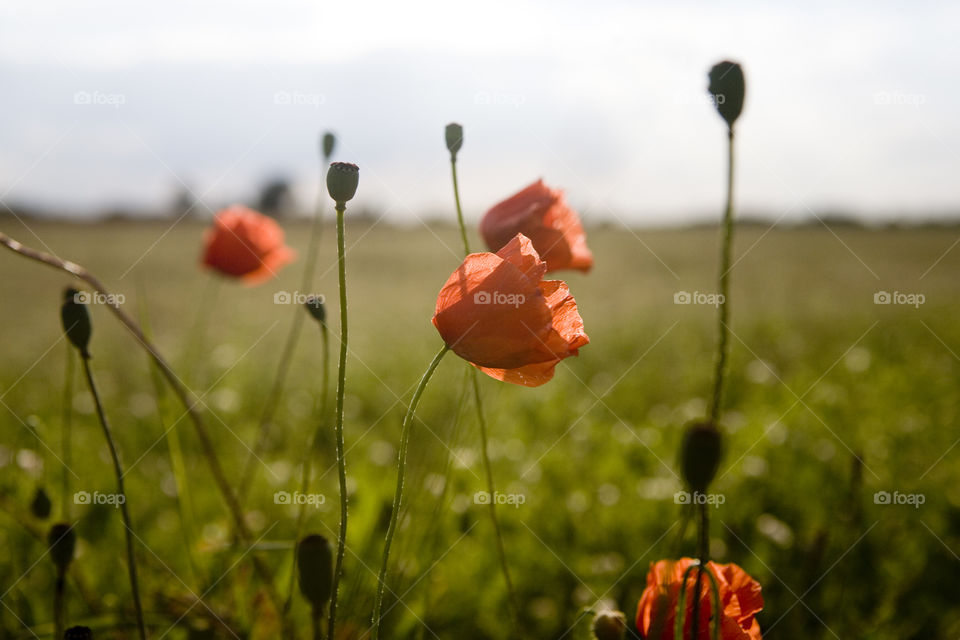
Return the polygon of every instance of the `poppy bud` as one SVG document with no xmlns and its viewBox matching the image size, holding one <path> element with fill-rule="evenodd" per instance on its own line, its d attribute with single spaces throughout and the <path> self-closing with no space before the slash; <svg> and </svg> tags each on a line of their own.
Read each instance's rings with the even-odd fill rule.
<svg viewBox="0 0 960 640">
<path fill-rule="evenodd" d="M 36 492 L 30 506 L 31 511 L 34 516 L 41 519 L 45 519 L 48 518 L 51 512 L 52 504 L 49 497 L 43 488 L 39 487 Z"/>
<path fill-rule="evenodd" d="M 342 205 L 353 198 L 357 190 L 359 177 L 359 167 L 354 164 L 342 162 L 335 162 L 331 164 L 327 174 L 327 187 L 329 195 L 338 205 Z"/>
<path fill-rule="evenodd" d="M 684 432 L 681 456 L 681 469 L 683 478 L 693 491 L 704 492 L 714 477 L 718 468 L 721 454 L 721 434 L 712 422 L 691 423 Z"/>
<path fill-rule="evenodd" d="M 592 629 L 595 640 L 624 640 L 626 631 L 626 619 L 624 614 L 620 611 L 608 610 L 597 612 L 593 622 Z"/>
<path fill-rule="evenodd" d="M 50 555 L 54 563 L 60 571 L 65 571 L 72 560 L 76 542 L 76 538 L 71 525 L 64 523 L 57 523 L 52 526 L 48 535 L 48 543 L 50 547 Z"/>
<path fill-rule="evenodd" d="M 304 305 L 312 317 L 321 324 L 325 324 L 326 316 L 325 305 L 322 296 L 310 296 Z"/>
<path fill-rule="evenodd" d="M 85 626 L 75 626 L 66 630 L 64 637 L 64 640 L 92 640 L 93 636 L 90 628 Z"/>
<path fill-rule="evenodd" d="M 713 66 L 709 73 L 709 82 L 708 91 L 712 94 L 716 108 L 731 129 L 742 111 L 745 92 L 745 80 L 741 66 L 737 63 L 729 61 L 722 61 Z"/>
<path fill-rule="evenodd" d="M 322 137 L 322 151 L 324 159 L 327 160 L 331 157 L 335 147 L 336 139 L 335 135 L 331 132 L 325 132 Z"/>
<path fill-rule="evenodd" d="M 298 580 L 301 593 L 310 602 L 313 607 L 318 609 L 324 607 L 331 596 L 333 572 L 332 554 L 328 541 L 321 535 L 313 534 L 302 539 L 297 546 L 297 558 Z"/>
<path fill-rule="evenodd" d="M 81 303 L 80 299 L 81 293 L 72 287 L 64 290 L 64 299 L 61 309 L 61 317 L 64 330 L 69 340 L 80 352 L 84 358 L 90 357 L 87 349 L 92 331 L 90 316 L 85 304 Z"/>
<path fill-rule="evenodd" d="M 445 129 L 445 137 L 446 145 L 453 159 L 462 147 L 463 139 L 463 127 L 457 123 L 449 123 Z"/>
</svg>

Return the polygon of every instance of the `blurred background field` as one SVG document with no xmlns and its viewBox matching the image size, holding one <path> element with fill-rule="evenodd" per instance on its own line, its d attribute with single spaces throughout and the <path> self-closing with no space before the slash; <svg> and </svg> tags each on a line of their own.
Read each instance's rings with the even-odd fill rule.
<svg viewBox="0 0 960 640">
<path fill-rule="evenodd" d="M 715 489 L 726 501 L 711 513 L 711 549 L 715 560 L 738 563 L 762 583 L 766 605 L 759 618 L 767 638 L 953 638 L 960 633 L 955 587 L 960 574 L 960 454 L 957 424 L 960 407 L 960 252 L 956 228 L 743 227 L 735 240 L 731 380 L 726 402 L 727 451 Z M 554 381 L 532 390 L 481 380 L 499 491 L 523 496 L 524 504 L 500 509 L 513 576 L 521 596 L 524 638 L 585 638 L 584 608 L 605 600 L 632 618 L 650 561 L 694 553 L 689 508 L 674 503 L 679 427 L 703 414 L 711 370 L 715 311 L 711 306 L 673 304 L 676 292 L 714 292 L 717 229 L 633 230 L 610 225 L 587 230 L 597 265 L 590 275 L 562 273 L 578 302 L 592 344 L 560 365 Z M 145 301 L 157 344 L 204 399 L 204 411 L 231 479 L 240 475 L 292 317 L 302 309 L 273 303 L 276 292 L 297 290 L 307 235 L 306 223 L 285 223 L 289 241 L 302 257 L 276 280 L 251 289 L 227 281 L 214 288 L 198 266 L 203 226 L 196 222 L 75 225 L 4 220 L 0 228 L 19 240 L 89 267 L 137 315 Z M 457 232 L 450 226 L 388 227 L 354 223 L 347 230 L 350 331 L 346 436 L 352 514 L 341 600 L 343 639 L 365 634 L 393 485 L 401 417 L 413 387 L 441 341 L 430 323 L 436 292 L 460 261 Z M 145 354 L 104 308 L 93 307 L 93 364 L 126 466 L 129 504 L 139 537 L 142 589 L 153 637 L 227 637 L 210 611 L 241 631 L 265 623 L 248 603 L 257 586 L 230 535 L 229 521 L 185 419 L 176 424 L 186 452 L 198 534 L 199 576 L 191 571 L 181 531 L 173 476 Z M 450 356 L 424 397 L 413 437 L 405 507 L 394 549 L 387 636 L 393 638 L 504 638 L 509 620 L 487 512 L 473 498 L 484 487 L 475 418 L 465 395 L 466 363 Z M 25 638 L 50 634 L 53 568 L 37 535 L 49 526 L 28 512 L 36 487 L 44 486 L 61 518 L 61 420 L 66 348 L 57 314 L 63 288 L 72 282 L 62 274 L 4 251 L 0 256 L 0 541 L 1 637 Z M 265 456 L 246 507 L 263 559 L 275 568 L 285 591 L 296 510 L 274 502 L 275 491 L 294 491 L 320 381 L 319 331 L 308 320 Z M 75 505 L 67 498 L 81 541 L 74 569 L 90 602 L 70 586 L 70 621 L 98 627 L 97 638 L 125 637 L 116 619 L 132 620 L 119 515 L 111 506 Z M 71 491 L 114 491 L 109 457 L 80 377 L 75 380 Z M 334 539 L 338 517 L 332 437 L 328 432 L 315 486 L 327 503 L 308 511 L 308 529 Z M 326 294 L 335 344 L 337 310 L 334 235 L 328 227 L 322 239 L 316 292 Z M 197 362 L 186 362 L 185 346 L 204 298 L 212 305 Z M 921 306 L 874 304 L 881 291 L 924 295 Z M 877 491 L 923 496 L 923 505 L 875 503 Z M 169 427 L 183 412 L 169 398 L 161 420 Z M 293 611 L 306 631 L 307 609 L 298 598 Z"/>
</svg>

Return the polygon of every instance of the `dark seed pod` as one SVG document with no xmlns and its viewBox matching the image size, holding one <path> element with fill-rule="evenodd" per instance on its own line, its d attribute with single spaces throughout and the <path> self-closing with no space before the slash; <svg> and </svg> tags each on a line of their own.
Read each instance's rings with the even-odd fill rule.
<svg viewBox="0 0 960 640">
<path fill-rule="evenodd" d="M 90 357 L 87 349 L 92 331 L 92 325 L 87 306 L 81 302 L 86 294 L 72 288 L 67 288 L 64 292 L 64 298 L 61 310 L 61 317 L 63 328 L 69 340 L 80 352 L 83 357 Z"/>
<path fill-rule="evenodd" d="M 623 612 L 611 610 L 597 612 L 592 625 L 592 629 L 595 640 L 624 640 L 626 632 L 626 619 Z"/>
<path fill-rule="evenodd" d="M 359 167 L 354 164 L 342 162 L 335 162 L 331 164 L 327 174 L 327 187 L 329 195 L 338 205 L 342 205 L 353 198 L 357 190 L 359 178 Z"/>
<path fill-rule="evenodd" d="M 85 626 L 75 626 L 66 630 L 64 637 L 64 640 L 92 640 L 93 638 L 92 632 L 90 628 Z"/>
<path fill-rule="evenodd" d="M 745 93 L 745 80 L 741 66 L 737 63 L 729 61 L 722 61 L 713 66 L 709 73 L 709 91 L 713 97 L 716 108 L 731 129 L 742 111 Z"/>
<path fill-rule="evenodd" d="M 312 296 L 303 304 L 312 317 L 318 322 L 325 325 L 326 315 L 324 300 L 322 296 Z"/>
<path fill-rule="evenodd" d="M 65 571 L 69 565 L 73 558 L 75 548 L 76 540 L 72 525 L 64 523 L 57 523 L 52 526 L 48 535 L 48 543 L 50 547 L 50 555 L 54 563 L 60 571 Z"/>
<path fill-rule="evenodd" d="M 325 132 L 322 137 L 321 148 L 322 146 L 322 153 L 325 160 L 329 160 L 333 153 L 336 142 L 336 136 L 331 132 Z"/>
<path fill-rule="evenodd" d="M 463 127 L 457 123 L 449 123 L 445 129 L 445 139 L 447 148 L 453 158 L 455 159 L 456 155 L 462 147 L 463 141 Z"/>
<path fill-rule="evenodd" d="M 42 487 L 38 487 L 30 506 L 31 513 L 36 517 L 40 519 L 45 519 L 49 517 L 52 509 L 52 503 L 47 493 Z"/>
<path fill-rule="evenodd" d="M 329 543 L 323 536 L 315 534 L 303 538 L 297 545 L 297 558 L 298 580 L 301 593 L 311 604 L 315 608 L 323 608 L 329 600 L 332 592 L 333 568 L 332 554 Z"/>
<path fill-rule="evenodd" d="M 722 450 L 722 437 L 716 426 L 711 422 L 701 422 L 688 425 L 683 437 L 681 456 L 681 469 L 683 478 L 692 490 L 698 492 L 704 492 L 715 476 L 718 468 Z"/>
</svg>

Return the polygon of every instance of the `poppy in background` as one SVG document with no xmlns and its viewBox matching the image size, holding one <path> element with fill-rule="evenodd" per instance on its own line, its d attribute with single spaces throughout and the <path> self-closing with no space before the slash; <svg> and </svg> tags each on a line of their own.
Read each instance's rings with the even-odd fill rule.
<svg viewBox="0 0 960 640">
<path fill-rule="evenodd" d="M 562 190 L 549 188 L 541 179 L 511 197 L 495 205 L 485 214 L 480 223 L 480 232 L 490 251 L 498 251 L 520 233 L 529 238 L 541 259 L 546 262 L 548 271 L 572 269 L 588 272 L 593 264 L 593 257 L 586 243 L 586 236 L 578 215 L 567 203 Z"/>
<path fill-rule="evenodd" d="M 248 284 L 256 284 L 274 277 L 277 271 L 295 258 L 295 252 L 284 244 L 284 232 L 274 220 L 242 205 L 234 205 L 217 213 L 212 227 L 205 234 L 203 264 L 224 275 L 241 279 Z"/>
<path fill-rule="evenodd" d="M 708 566 L 717 581 L 721 604 L 720 637 L 724 640 L 761 640 L 761 631 L 755 615 L 764 607 L 760 584 L 736 564 L 719 564 L 709 561 Z M 673 638 L 681 582 L 687 569 L 697 561 L 691 558 L 683 558 L 677 561 L 661 560 L 652 564 L 647 575 L 647 585 L 638 604 L 636 624 L 644 640 L 668 640 Z M 705 576 L 702 582 L 697 638 L 709 639 L 712 599 L 709 579 Z M 693 615 L 693 594 L 696 578 L 696 571 L 692 571 L 686 583 L 684 638 L 689 638 Z"/>
<path fill-rule="evenodd" d="M 553 377 L 555 365 L 565 358 L 576 355 L 579 348 L 589 342 L 574 299 L 563 281 L 542 280 L 548 266 L 538 255 L 530 239 L 518 233 L 510 242 L 496 253 L 471 253 L 448 280 L 439 293 L 433 323 L 450 349 L 485 373 L 499 380 L 530 387 L 542 385 Z"/>
</svg>

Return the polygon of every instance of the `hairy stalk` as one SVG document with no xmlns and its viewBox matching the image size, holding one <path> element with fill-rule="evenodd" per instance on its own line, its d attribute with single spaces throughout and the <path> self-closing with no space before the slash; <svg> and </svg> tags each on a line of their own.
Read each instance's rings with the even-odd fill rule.
<svg viewBox="0 0 960 640">
<path fill-rule="evenodd" d="M 100 424 L 110 452 L 116 478 L 118 494 L 122 499 L 120 503 L 121 514 L 125 530 L 126 548 L 128 572 L 134 603 L 138 632 L 141 640 L 146 640 L 146 633 L 139 589 L 135 556 L 132 524 L 129 515 L 124 485 L 124 476 L 118 452 L 97 390 L 89 363 L 89 356 L 82 355 L 81 360 L 84 372 Z"/>
<path fill-rule="evenodd" d="M 731 126 L 728 133 L 728 168 L 726 205 L 723 222 L 723 234 L 720 261 L 719 286 L 721 297 L 717 319 L 718 345 L 715 362 L 714 381 L 709 413 L 711 421 L 715 424 L 719 418 L 725 379 L 728 352 L 730 307 L 729 298 L 729 283 L 732 243 L 734 227 L 733 220 L 734 144 L 734 133 Z"/>
<path fill-rule="evenodd" d="M 342 568 L 347 530 L 348 504 L 343 429 L 344 417 L 343 413 L 346 373 L 346 360 L 348 348 L 348 322 L 345 253 L 345 235 L 344 220 L 346 207 L 344 202 L 336 204 L 337 228 L 339 296 L 340 316 L 340 343 L 336 400 L 335 432 L 339 482 L 340 506 L 340 523 L 328 622 L 328 637 L 334 639 L 339 586 L 342 575 Z"/>
<path fill-rule="evenodd" d="M 518 622 L 517 601 L 509 571 L 509 566 L 502 534 L 496 510 L 495 495 L 495 484 L 488 451 L 488 443 L 487 430 L 480 393 L 477 371 L 474 367 L 470 366 L 470 374 L 480 430 L 482 456 L 487 484 L 487 490 L 491 498 L 488 503 L 490 516 L 496 538 L 499 559 L 506 587 L 510 610 L 515 624 Z M 454 193 L 458 222 L 465 256 L 470 254 L 470 248 L 459 193 L 455 154 L 451 153 L 451 169 Z"/>
<path fill-rule="evenodd" d="M 72 444 L 71 437 L 73 408 L 72 410 L 74 370 L 74 357 L 72 344 L 67 343 L 64 385 L 64 391 L 61 422 L 61 455 L 62 459 L 61 480 L 61 498 L 60 503 L 61 519 L 70 521 L 70 505 L 71 501 L 70 480 L 70 467 L 72 455 Z"/>
<path fill-rule="evenodd" d="M 429 381 L 443 357 L 450 348 L 444 345 L 435 356 L 420 380 L 409 405 L 402 424 L 401 435 L 398 457 L 397 481 L 395 491 L 379 574 L 372 619 L 371 639 L 376 640 L 379 636 L 383 596 L 389 560 L 390 549 L 397 525 L 399 513 L 401 507 L 407 454 L 410 432 L 417 407 L 421 397 Z"/>
<path fill-rule="evenodd" d="M 320 327 L 322 339 L 322 348 L 321 357 L 322 363 L 320 404 L 317 410 L 318 420 L 317 428 L 311 432 L 303 456 L 300 489 L 302 495 L 309 494 L 312 477 L 312 463 L 320 433 L 327 428 L 329 385 L 329 343 L 328 330 L 325 323 L 320 323 Z M 285 614 L 289 612 L 295 592 L 296 570 L 296 543 L 293 547 L 293 562 L 288 587 L 288 593 L 284 606 Z M 295 541 L 302 540 L 307 505 L 301 502 L 298 509 Z"/>
<path fill-rule="evenodd" d="M 143 349 L 150 355 L 188 414 L 195 429 L 201 449 L 222 498 L 231 516 L 239 539 L 246 546 L 251 546 L 253 539 L 244 519 L 242 510 L 231 485 L 225 475 L 206 426 L 196 406 L 201 403 L 201 399 L 188 389 L 138 325 L 115 301 L 106 306 L 134 337 Z M 97 292 L 111 300 L 116 299 L 91 272 L 77 264 L 27 247 L 0 231 L 0 245 L 24 257 L 47 265 L 72 275 L 85 282 Z M 269 599 L 277 612 L 281 610 L 272 575 L 269 569 L 256 554 L 250 553 L 251 561 L 266 590 Z"/>
</svg>

